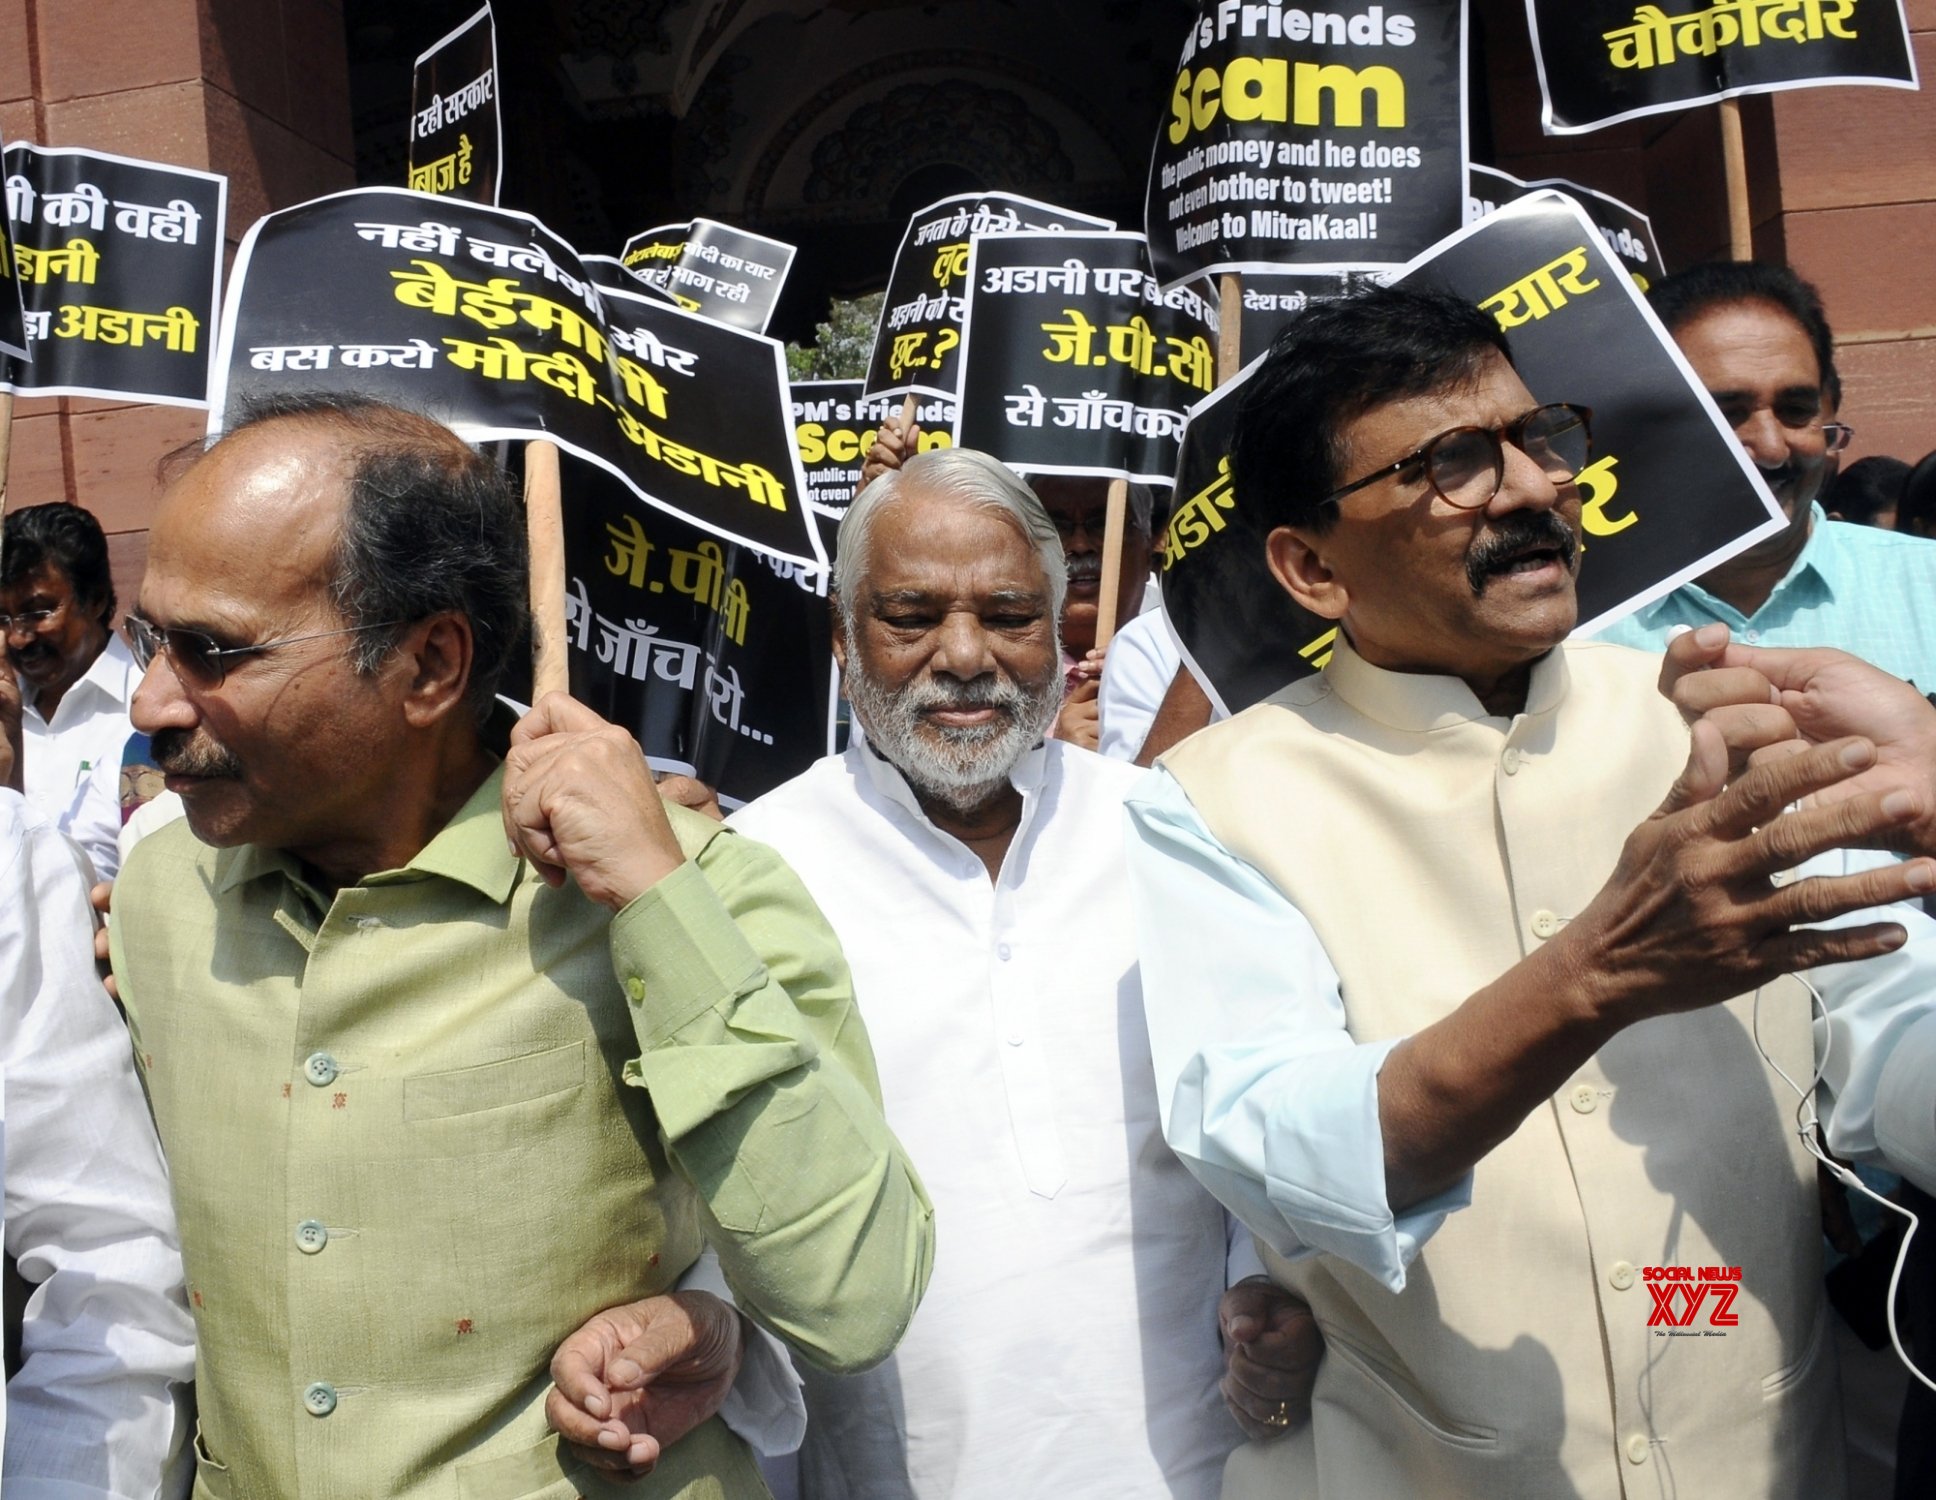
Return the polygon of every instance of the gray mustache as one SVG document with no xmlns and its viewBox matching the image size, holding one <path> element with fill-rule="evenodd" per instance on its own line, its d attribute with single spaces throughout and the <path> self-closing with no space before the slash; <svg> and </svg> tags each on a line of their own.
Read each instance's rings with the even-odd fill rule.
<svg viewBox="0 0 1936 1500">
<path fill-rule="evenodd" d="M 195 744 L 185 729 L 162 730 L 151 737 L 151 751 L 156 765 L 168 775 L 239 778 L 242 768 L 235 756 L 224 748 L 211 743 Z"/>
</svg>

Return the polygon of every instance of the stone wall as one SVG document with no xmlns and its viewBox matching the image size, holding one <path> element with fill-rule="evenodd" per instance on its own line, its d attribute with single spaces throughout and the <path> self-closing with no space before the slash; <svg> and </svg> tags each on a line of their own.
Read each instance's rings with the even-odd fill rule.
<svg viewBox="0 0 1936 1500">
<path fill-rule="evenodd" d="M 224 173 L 229 179 L 228 250 L 252 221 L 268 210 L 353 185 L 349 87 L 340 0 L 0 0 L 0 134 L 5 140 L 87 148 Z M 90 399 L 22 398 L 16 403 L 8 493 L 11 506 L 68 498 L 96 513 L 108 533 L 121 603 L 131 605 L 139 581 L 159 456 L 201 434 L 205 419 L 200 411 Z"/>
</svg>

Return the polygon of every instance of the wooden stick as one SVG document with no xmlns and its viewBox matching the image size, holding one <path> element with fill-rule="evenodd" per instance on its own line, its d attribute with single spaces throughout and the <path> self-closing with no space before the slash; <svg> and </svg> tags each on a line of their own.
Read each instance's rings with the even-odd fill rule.
<svg viewBox="0 0 1936 1500">
<path fill-rule="evenodd" d="M 7 507 L 8 489 L 8 473 L 10 458 L 14 396 L 11 391 L 0 391 L 0 515 L 4 514 Z"/>
<path fill-rule="evenodd" d="M 900 423 L 904 437 L 913 423 L 916 415 L 917 401 L 915 394 L 911 392 L 906 395 L 900 415 Z"/>
<path fill-rule="evenodd" d="M 566 582 L 559 451 L 553 443 L 539 440 L 524 445 L 524 490 L 530 558 L 530 594 L 533 652 L 533 702 L 554 691 L 569 693 L 570 685 L 566 638 Z"/>
<path fill-rule="evenodd" d="M 1241 348 L 1241 277 L 1236 274 L 1225 274 L 1219 277 L 1219 333 L 1217 383 L 1220 387 L 1234 378 L 1242 367 Z"/>
<path fill-rule="evenodd" d="M 1738 99 L 1729 98 L 1720 101 L 1720 117 L 1729 217 L 1731 254 L 1734 260 L 1753 260 L 1753 227 L 1750 202 L 1744 136 Z"/>
<path fill-rule="evenodd" d="M 1125 527 L 1128 484 L 1125 479 L 1111 480 L 1108 494 L 1098 604 L 1098 612 L 1094 644 L 1096 649 L 1106 649 L 1115 633 L 1119 603 L 1119 586 Z"/>
</svg>

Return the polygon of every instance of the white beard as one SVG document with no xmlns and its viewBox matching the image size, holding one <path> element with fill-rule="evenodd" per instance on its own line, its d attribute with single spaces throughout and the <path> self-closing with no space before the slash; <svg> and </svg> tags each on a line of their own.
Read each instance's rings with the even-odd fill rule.
<svg viewBox="0 0 1936 1500">
<path fill-rule="evenodd" d="M 1062 706 L 1058 651 L 1057 668 L 1036 688 L 1011 679 L 977 678 L 970 681 L 930 679 L 896 691 L 885 690 L 859 671 L 850 672 L 846 687 L 851 706 L 875 751 L 901 771 L 913 787 L 958 812 L 969 812 L 1006 784 L 1015 765 L 1041 740 Z M 936 725 L 924 717 L 931 709 L 998 708 L 1000 716 L 986 725 L 951 727 Z M 860 658 L 851 629 L 846 638 L 847 662 L 857 666 Z"/>
</svg>

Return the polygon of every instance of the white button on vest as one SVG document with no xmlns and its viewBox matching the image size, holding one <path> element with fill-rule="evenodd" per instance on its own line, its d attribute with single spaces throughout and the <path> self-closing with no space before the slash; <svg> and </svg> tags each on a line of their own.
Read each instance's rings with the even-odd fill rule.
<svg viewBox="0 0 1936 1500">
<path fill-rule="evenodd" d="M 1581 1084 L 1574 1089 L 1569 1098 L 1570 1105 L 1576 1112 L 1583 1115 L 1593 1113 L 1597 1107 L 1598 1099 L 1595 1089 L 1590 1084 Z"/>
<path fill-rule="evenodd" d="M 1613 1263 L 1609 1269 L 1608 1280 L 1613 1288 L 1620 1291 L 1628 1290 L 1634 1285 L 1636 1277 L 1635 1267 L 1629 1262 L 1622 1260 Z"/>
<path fill-rule="evenodd" d="M 307 1081 L 316 1087 L 325 1087 L 334 1081 L 338 1075 L 339 1067 L 335 1059 L 326 1052 L 312 1053 L 304 1062 L 304 1071 Z"/>
<path fill-rule="evenodd" d="M 295 1235 L 297 1246 L 302 1253 L 312 1255 L 319 1253 L 326 1245 L 329 1239 L 327 1227 L 320 1222 L 312 1219 L 303 1221 L 297 1226 Z"/>
<path fill-rule="evenodd" d="M 327 1382 L 314 1382 L 307 1387 L 303 1394 L 303 1402 L 307 1411 L 314 1416 L 324 1417 L 335 1411 L 338 1401 L 337 1391 Z"/>
<path fill-rule="evenodd" d="M 1506 748 L 1501 758 L 1501 767 L 1505 774 L 1509 776 L 1516 775 L 1522 764 L 1522 754 L 1517 748 Z"/>
<path fill-rule="evenodd" d="M 999 959 L 1005 962 L 1011 958 L 1012 952 L 1010 945 L 1004 942 L 998 945 L 996 952 Z"/>
<path fill-rule="evenodd" d="M 1534 935 L 1541 940 L 1547 940 L 1557 935 L 1563 925 L 1560 916 L 1549 910 L 1542 909 L 1534 914 L 1531 924 Z"/>
<path fill-rule="evenodd" d="M 1646 1435 L 1634 1434 L 1626 1442 L 1626 1455 L 1630 1463 L 1637 1465 L 1644 1464 L 1650 1455 L 1650 1445 Z"/>
</svg>

